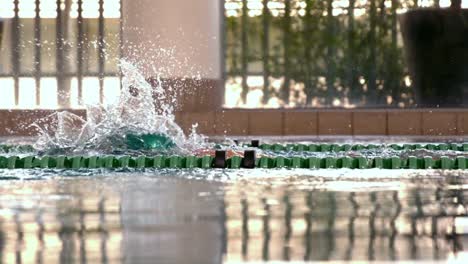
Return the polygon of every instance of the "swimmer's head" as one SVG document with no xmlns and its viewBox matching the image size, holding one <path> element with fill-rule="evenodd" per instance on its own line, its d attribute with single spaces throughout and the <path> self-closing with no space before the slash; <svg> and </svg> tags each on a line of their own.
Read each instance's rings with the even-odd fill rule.
<svg viewBox="0 0 468 264">
<path fill-rule="evenodd" d="M 130 86 L 129 89 L 130 96 L 131 94 L 134 98 L 135 97 L 139 96 L 139 89 L 132 86 Z"/>
</svg>

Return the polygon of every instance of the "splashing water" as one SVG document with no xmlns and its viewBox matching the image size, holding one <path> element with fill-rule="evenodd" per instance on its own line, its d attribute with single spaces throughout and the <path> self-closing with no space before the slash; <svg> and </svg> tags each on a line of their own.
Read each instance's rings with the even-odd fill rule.
<svg viewBox="0 0 468 264">
<path fill-rule="evenodd" d="M 34 146 L 39 151 L 67 151 L 74 152 L 93 151 L 104 152 L 127 151 L 125 142 L 127 135 L 141 135 L 150 134 L 163 135 L 171 140 L 176 145 L 171 151 L 178 153 L 190 153 L 197 149 L 209 147 L 205 137 L 196 133 L 196 126 L 192 127 L 192 132 L 187 138 L 181 128 L 174 122 L 173 105 L 165 103 L 166 94 L 159 80 L 157 87 L 152 87 L 145 79 L 136 66 L 125 60 L 121 60 L 120 65 L 122 73 L 122 88 L 120 98 L 114 105 L 87 105 L 87 120 L 67 111 L 58 112 L 36 121 L 33 125 L 39 130 L 40 135 Z"/>
</svg>

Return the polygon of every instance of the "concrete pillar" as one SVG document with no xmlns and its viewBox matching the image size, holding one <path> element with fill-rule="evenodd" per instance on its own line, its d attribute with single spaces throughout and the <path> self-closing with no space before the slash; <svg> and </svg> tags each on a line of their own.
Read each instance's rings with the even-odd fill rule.
<svg viewBox="0 0 468 264">
<path fill-rule="evenodd" d="M 203 111 L 212 110 L 221 106 L 223 96 L 222 67 L 222 16 L 221 7 L 223 0 L 199 0 L 195 1 L 179 0 L 122 0 L 123 24 L 123 56 L 131 61 L 139 62 L 139 66 L 144 72 L 146 78 L 153 79 L 159 75 L 167 86 L 177 87 L 179 101 L 182 111 Z"/>
</svg>

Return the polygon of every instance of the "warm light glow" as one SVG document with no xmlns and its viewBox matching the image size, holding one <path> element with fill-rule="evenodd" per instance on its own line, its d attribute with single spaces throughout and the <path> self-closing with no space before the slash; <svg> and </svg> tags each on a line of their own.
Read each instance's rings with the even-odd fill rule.
<svg viewBox="0 0 468 264">
<path fill-rule="evenodd" d="M 34 18 L 35 16 L 35 0 L 21 0 L 18 5 L 19 9 L 19 13 L 18 14 L 20 18 Z"/>
<path fill-rule="evenodd" d="M 268 2 L 267 7 L 270 9 L 284 9 L 285 5 L 283 2 Z"/>
<path fill-rule="evenodd" d="M 255 108 L 259 106 L 260 105 L 262 105 L 263 91 L 259 89 L 255 89 L 255 90 L 248 92 L 247 96 L 246 97 L 246 102 L 245 107 L 250 108 Z"/>
<path fill-rule="evenodd" d="M 98 0 L 86 0 L 88 1 L 83 1 L 82 6 L 83 10 L 82 14 L 83 18 L 98 18 L 99 16 L 99 4 Z"/>
<path fill-rule="evenodd" d="M 48 77 L 50 78 L 42 78 L 40 82 L 40 104 L 41 108 L 48 109 L 55 109 L 58 107 L 57 88 L 57 82 L 56 78 Z"/>
<path fill-rule="evenodd" d="M 449 0 L 440 0 L 439 5 L 440 7 L 445 8 L 450 7 L 451 3 L 451 1 Z M 465 1 L 463 1 L 465 5 L 468 1 L 464 0 Z"/>
<path fill-rule="evenodd" d="M 103 89 L 104 97 L 104 102 L 102 102 L 106 105 L 111 104 L 115 104 L 118 100 L 120 96 L 120 78 L 116 77 L 108 77 L 104 78 L 104 85 Z"/>
<path fill-rule="evenodd" d="M 41 0 L 39 4 L 39 16 L 42 18 L 56 18 L 57 14 L 56 10 L 57 8 L 57 0 Z M 119 0 L 104 0 L 104 10 L 103 14 L 104 18 L 120 18 L 121 14 L 120 9 L 121 5 Z M 19 3 L 19 18 L 34 18 L 36 14 L 35 5 L 35 0 L 21 0 Z M 98 0 L 85 0 L 82 5 L 83 11 L 83 18 L 99 18 L 99 4 Z M 14 17 L 14 4 L 13 0 L 0 0 L 0 18 L 10 18 Z M 77 0 L 72 0 L 69 13 L 71 18 L 78 18 L 78 5 Z M 60 10 L 66 10 L 66 3 L 62 2 L 60 5 Z"/>
<path fill-rule="evenodd" d="M 84 78 L 83 79 L 82 98 L 82 102 L 84 105 L 91 104 L 98 104 L 100 99 L 99 96 L 99 79 L 96 77 L 86 77 Z"/>
<path fill-rule="evenodd" d="M 276 97 L 272 97 L 268 100 L 267 105 L 268 107 L 277 108 L 281 107 L 281 103 L 282 103 L 280 99 Z"/>
<path fill-rule="evenodd" d="M 255 1 L 252 0 L 247 2 L 247 8 L 250 9 L 263 9 L 263 5 L 261 1 L 262 0 L 258 1 L 259 0 Z"/>
<path fill-rule="evenodd" d="M 70 85 L 70 104 L 71 108 L 76 109 L 82 108 L 82 107 L 78 99 L 78 80 L 75 76 L 74 78 L 71 78 Z"/>
<path fill-rule="evenodd" d="M 32 109 L 36 108 L 36 82 L 34 78 L 19 78 L 19 100 L 18 107 L 24 109 Z"/>
<path fill-rule="evenodd" d="M 418 0 L 418 6 L 421 7 L 430 7 L 434 5 L 434 1 L 432 0 Z"/>
<path fill-rule="evenodd" d="M 225 4 L 226 15 L 229 17 L 236 17 L 242 15 L 242 3 L 236 1 L 228 0 Z M 347 15 L 350 2 L 349 0 L 334 0 L 332 3 L 333 8 L 332 15 L 337 16 Z M 259 0 L 247 0 L 248 15 L 252 17 L 261 16 L 263 12 L 263 1 Z M 269 1 L 267 6 L 272 16 L 276 17 L 282 15 L 284 12 L 285 4 L 281 1 Z M 354 16 L 357 18 L 365 15 L 369 7 L 369 3 L 368 0 L 356 0 L 354 6 Z M 304 16 L 307 3 L 304 1 L 298 1 L 296 2 L 292 2 L 291 12 L 291 16 Z M 397 10 L 398 15 L 404 13 L 411 8 L 413 8 L 413 1 L 401 1 L 400 6 Z M 417 3 L 418 7 L 426 8 L 435 6 L 435 0 L 418 0 Z M 440 7 L 445 8 L 450 7 L 450 0 L 440 0 Z M 385 8 L 390 9 L 392 6 L 392 0 L 385 0 L 384 2 Z M 468 0 L 462 0 L 462 8 L 468 8 Z M 327 10 L 322 13 L 323 16 L 327 16 Z M 377 8 L 378 13 L 380 9 L 380 5 L 379 4 Z"/>
<path fill-rule="evenodd" d="M 228 107 L 235 107 L 239 105 L 241 103 L 240 100 L 242 90 L 241 83 L 241 78 L 238 77 L 226 82 L 225 99 L 225 106 Z"/>
<path fill-rule="evenodd" d="M 456 217 L 455 220 L 454 224 L 456 229 L 456 233 L 460 235 L 467 235 L 468 233 L 468 217 Z M 467 213 L 462 211 L 462 212 L 459 213 L 462 214 Z"/>
<path fill-rule="evenodd" d="M 460 251 L 462 252 L 452 253 L 448 254 L 446 263 L 453 264 L 458 263 L 456 264 L 464 263 L 468 263 L 468 252 L 466 251 Z"/>
<path fill-rule="evenodd" d="M 0 18 L 10 18 L 14 17 L 14 7 L 13 0 L 0 0 L 0 7 L 1 5 L 0 12 Z"/>
<path fill-rule="evenodd" d="M 411 87 L 412 83 L 412 81 L 410 77 L 411 76 L 405 76 L 404 80 L 405 84 L 407 87 Z"/>
<path fill-rule="evenodd" d="M 0 86 L 2 90 L 2 93 L 0 97 L 0 109 L 5 109 L 14 108 L 15 106 L 14 82 L 14 78 L 0 78 Z"/>
<path fill-rule="evenodd" d="M 56 9 L 56 0 L 41 0 L 40 3 L 40 17 L 43 18 L 56 18 L 57 14 Z"/>
<path fill-rule="evenodd" d="M 120 13 L 120 0 L 107 0 L 105 1 L 104 2 L 104 9 L 103 14 L 104 18 L 120 18 L 121 14 Z"/>
<path fill-rule="evenodd" d="M 247 86 L 252 87 L 263 87 L 264 83 L 263 76 L 249 76 L 247 79 Z"/>
<path fill-rule="evenodd" d="M 242 4 L 240 3 L 230 2 L 226 2 L 225 5 L 225 9 L 227 10 L 240 9 L 242 8 Z"/>
</svg>

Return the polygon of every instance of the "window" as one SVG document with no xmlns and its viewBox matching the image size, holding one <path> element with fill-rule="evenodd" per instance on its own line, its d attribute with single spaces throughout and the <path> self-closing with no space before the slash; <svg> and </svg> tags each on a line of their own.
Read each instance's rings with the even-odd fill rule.
<svg viewBox="0 0 468 264">
<path fill-rule="evenodd" d="M 244 0 L 225 0 L 225 45 L 226 107 L 265 108 L 294 107 L 332 107 L 345 108 L 368 107 L 412 107 L 416 105 L 413 84 L 404 55 L 403 42 L 400 30 L 399 15 L 415 7 L 450 7 L 450 0 Z M 463 0 L 462 7 L 468 7 L 468 0 Z"/>
<path fill-rule="evenodd" d="M 103 103 L 109 98 L 115 98 L 116 90 L 120 88 L 119 80 L 118 62 L 120 55 L 120 0 L 0 0 L 0 69 L 0 86 L 1 94 L 7 95 L 0 100 L 0 108 L 41 109 L 72 108 L 81 108 L 88 98 L 84 98 L 86 91 L 96 91 L 93 100 Z M 112 84 L 118 87 L 106 87 Z"/>
</svg>

